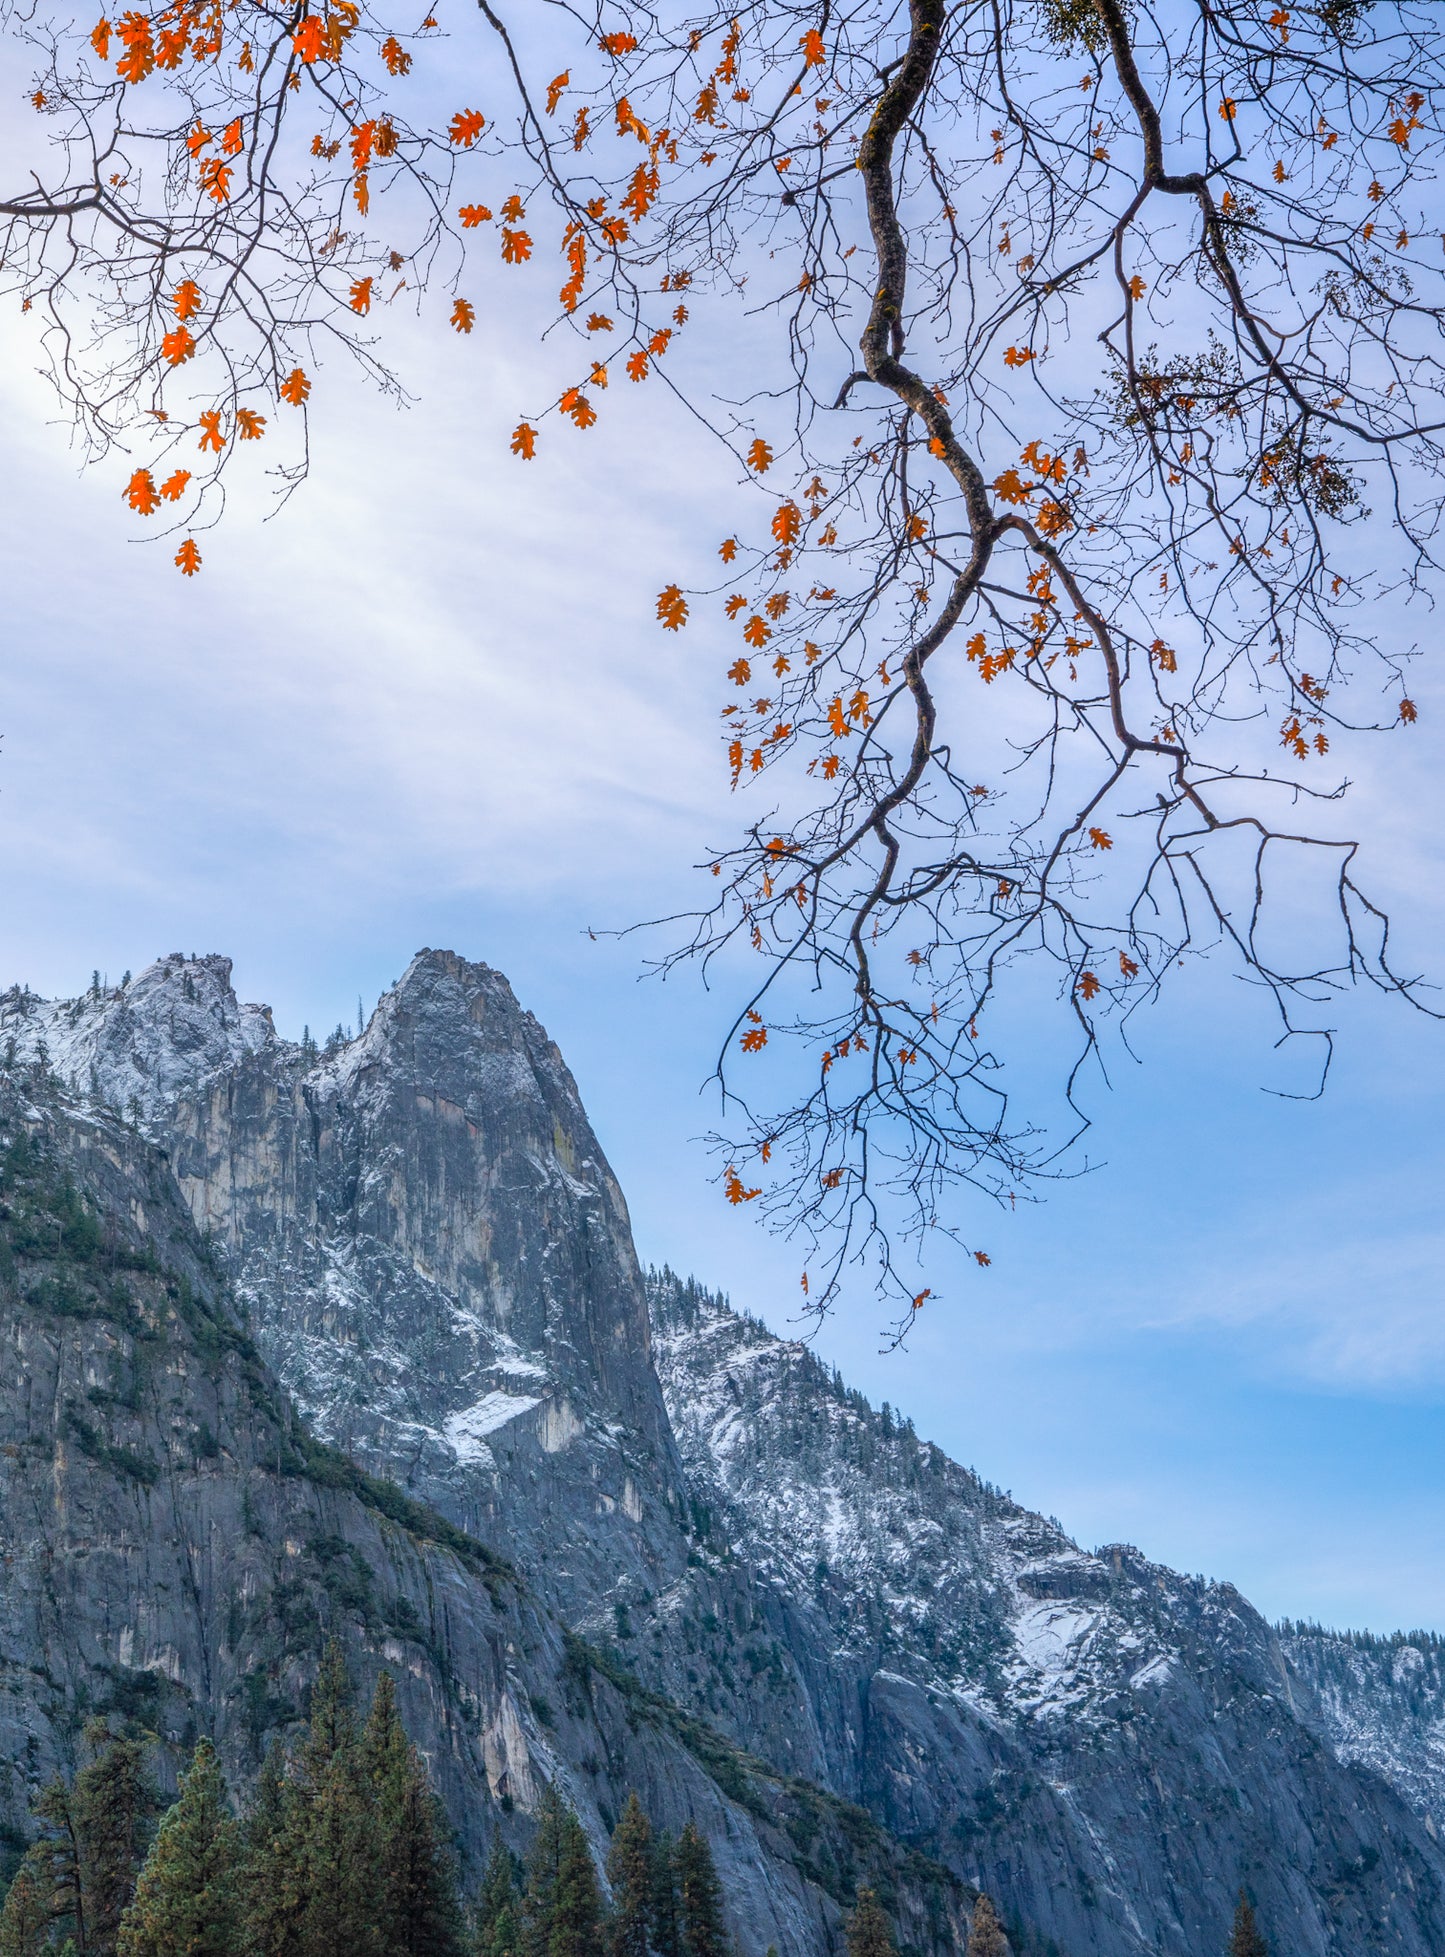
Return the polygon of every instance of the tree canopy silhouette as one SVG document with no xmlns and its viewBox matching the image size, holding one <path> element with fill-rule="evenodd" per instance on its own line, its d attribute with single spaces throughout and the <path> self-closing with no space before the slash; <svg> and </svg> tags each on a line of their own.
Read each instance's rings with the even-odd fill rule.
<svg viewBox="0 0 1445 1957">
<path fill-rule="evenodd" d="M 283 493 L 305 472 L 307 402 L 336 352 L 395 387 L 376 328 L 404 296 L 469 335 L 484 286 L 558 278 L 551 395 L 520 407 L 507 466 L 539 466 L 638 385 L 670 387 L 754 492 L 717 542 L 713 589 L 662 588 L 657 623 L 680 633 L 704 606 L 737 641 L 720 674 L 721 766 L 746 802 L 739 833 L 661 963 L 697 960 L 742 988 L 719 1055 L 722 1188 L 802 1237 L 810 1303 L 824 1309 L 850 1256 L 878 1257 L 904 1323 L 922 1299 L 900 1267 L 910 1233 L 960 1228 L 959 1185 L 1007 1199 L 1057 1162 L 1057 1145 L 1009 1107 L 1010 1060 L 1033 1049 L 1048 1000 L 1075 1044 L 1068 1092 L 1109 1015 L 1126 1024 L 1193 950 L 1222 952 L 1328 1060 L 1321 1003 L 1360 979 L 1413 997 L 1336 806 L 1362 737 L 1410 727 L 1408 604 L 1436 585 L 1442 448 L 1442 244 L 1435 195 L 1444 32 L 1425 0 L 774 0 L 670 10 L 608 0 L 522 21 L 496 0 L 404 19 L 380 0 L 169 0 L 89 21 L 11 7 L 10 30 L 33 49 L 34 163 L 0 204 L 7 287 L 36 318 L 51 377 L 96 459 L 122 455 L 129 508 L 170 531 L 188 576 L 228 479 L 266 442 Z M 747 383 L 718 351 L 731 332 L 747 337 Z"/>
</svg>

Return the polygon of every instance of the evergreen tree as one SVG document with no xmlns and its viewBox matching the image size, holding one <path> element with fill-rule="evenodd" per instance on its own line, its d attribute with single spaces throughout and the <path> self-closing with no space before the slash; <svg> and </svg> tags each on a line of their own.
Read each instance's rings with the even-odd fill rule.
<svg viewBox="0 0 1445 1957">
<path fill-rule="evenodd" d="M 460 1923 L 452 1866 L 446 1846 L 446 1822 L 416 1751 L 407 1738 L 396 1709 L 394 1687 L 390 1674 L 380 1675 L 362 1742 L 362 1767 L 373 1796 L 372 1821 L 377 1837 L 380 1943 L 387 1957 L 459 1957 Z"/>
<path fill-rule="evenodd" d="M 33 1850 L 23 1858 L 6 1895 L 0 1914 L 0 1957 L 40 1957 L 51 1927 L 50 1893 L 43 1869 L 39 1866 Z"/>
<path fill-rule="evenodd" d="M 1269 1957 L 1268 1946 L 1257 1925 L 1254 1911 L 1245 1891 L 1241 1888 L 1236 1908 L 1227 1957 Z"/>
<path fill-rule="evenodd" d="M 664 1830 L 655 1835 L 651 1862 L 650 1941 L 656 1957 L 681 1957 L 680 1923 L 674 1842 L 669 1831 Z"/>
<path fill-rule="evenodd" d="M 279 1743 L 273 1743 L 266 1753 L 252 1810 L 244 1825 L 240 1878 L 241 1913 L 246 1926 L 248 1946 L 254 1957 L 299 1957 L 303 1900 L 299 1822 L 293 1813 L 294 1793 L 287 1781 L 284 1756 Z"/>
<path fill-rule="evenodd" d="M 114 1957 L 121 1918 L 131 1898 L 146 1849 L 157 1798 L 145 1767 L 146 1743 L 137 1739 L 112 1737 L 102 1721 L 93 1722 L 86 1736 L 95 1756 L 77 1773 L 70 1801 L 75 1834 L 79 1843 L 85 1957 Z"/>
<path fill-rule="evenodd" d="M 546 1957 L 603 1957 L 603 1904 L 590 1845 L 578 1819 L 569 1809 L 564 1816 L 557 1865 L 556 1886 Z"/>
<path fill-rule="evenodd" d="M 225 1783 L 212 1745 L 202 1739 L 180 1784 L 178 1799 L 164 1817 L 136 1884 L 134 1897 L 121 1919 L 116 1957 L 237 1957 L 241 1944 L 237 1907 L 238 1829 L 227 1810 Z"/>
<path fill-rule="evenodd" d="M 479 1893 L 473 1942 L 474 1957 L 521 1957 L 521 1917 L 511 1855 L 498 1835 L 494 1840 Z M 0 1957 L 7 1957 L 7 1953 L 0 1951 Z"/>
<path fill-rule="evenodd" d="M 709 1844 L 690 1820 L 679 1835 L 675 1853 L 683 1957 L 727 1957 L 728 1943 L 723 1917 L 721 1892 Z"/>
<path fill-rule="evenodd" d="M 653 1870 L 651 1826 L 635 1791 L 630 1794 L 621 1819 L 612 1837 L 606 1870 L 613 1901 L 611 1945 L 613 1957 L 649 1957 L 649 1924 L 652 1906 Z"/>
<path fill-rule="evenodd" d="M 992 1902 L 987 1895 L 980 1894 L 975 1905 L 972 1924 L 966 1949 L 966 1957 L 1009 1957 L 1010 1947 Z"/>
<path fill-rule="evenodd" d="M 549 1784 L 544 1791 L 537 1809 L 537 1830 L 527 1859 L 526 1882 L 521 1911 L 522 1927 L 521 1943 L 522 1957 L 549 1957 L 551 1932 L 557 1899 L 559 1874 L 567 1811 L 555 1787 Z"/>
<path fill-rule="evenodd" d="M 43 1789 L 32 1809 L 41 1826 L 41 1835 L 27 1855 L 38 1881 L 47 1916 L 60 1933 L 73 1943 L 79 1957 L 86 1957 L 87 1943 L 82 1874 L 82 1852 L 70 1792 L 58 1776 Z"/>
<path fill-rule="evenodd" d="M 854 1909 L 847 1922 L 845 1930 L 848 1957 L 896 1957 L 896 1948 L 889 1920 L 871 1886 L 858 1888 Z"/>
</svg>

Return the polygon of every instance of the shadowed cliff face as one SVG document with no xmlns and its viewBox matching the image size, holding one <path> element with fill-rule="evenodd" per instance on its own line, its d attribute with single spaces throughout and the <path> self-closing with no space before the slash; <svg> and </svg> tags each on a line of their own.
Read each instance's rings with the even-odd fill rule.
<svg viewBox="0 0 1445 1957">
<path fill-rule="evenodd" d="M 0 1050 L 17 1080 L 42 1059 L 93 1107 L 126 1110 L 165 1161 L 103 1112 L 86 1119 L 110 1152 L 132 1150 L 171 1210 L 128 1187 L 134 1225 L 160 1245 L 197 1224 L 244 1304 L 260 1357 L 326 1438 L 517 1562 L 527 1587 L 503 1625 L 485 1582 L 432 1568 L 443 1548 L 394 1545 L 365 1503 L 343 1523 L 306 1510 L 284 1438 L 271 1477 L 212 1517 L 199 1466 L 170 1522 L 134 1489 L 97 1535 L 96 1569 L 129 1571 L 115 1594 L 100 1585 L 106 1627 L 130 1625 L 127 1667 L 175 1680 L 225 1725 L 233 1701 L 281 1708 L 309 1659 L 298 1623 L 347 1622 L 361 1652 L 402 1650 L 452 1802 L 475 1837 L 503 1791 L 523 1810 L 543 1778 L 563 1777 L 599 1833 L 631 1775 L 665 1815 L 707 1810 L 726 1833 L 751 1927 L 789 1957 L 822 1957 L 860 1852 L 883 1853 L 855 1801 L 899 1838 L 1000 1899 L 1026 1950 L 1080 1957 L 1202 1957 L 1223 1946 L 1238 1885 L 1253 1889 L 1275 1945 L 1295 1957 L 1424 1957 L 1445 1948 L 1445 1855 L 1384 1780 L 1342 1762 L 1317 1696 L 1272 1632 L 1231 1588 L 1182 1578 L 1121 1547 L 1092 1556 L 832 1379 L 810 1355 L 665 1274 L 644 1291 L 622 1201 L 559 1054 L 497 973 L 444 952 L 422 952 L 356 1038 L 305 1048 L 278 1038 L 264 1009 L 237 1004 L 226 959 L 165 959 L 122 992 L 57 1003 L 0 996 Z M 156 1643 L 152 1597 L 196 1584 L 198 1545 L 246 1528 L 261 1515 L 258 1572 L 209 1576 L 211 1628 Z M 899 1878 L 899 1905 L 920 1948 L 947 1948 L 952 1892 L 918 1870 Z M 59 1369 L 24 1417 L 39 1432 L 42 1414 L 100 1388 L 98 1348 Z M 28 1472 L 19 1485 L 39 1544 L 70 1524 L 71 1482 L 63 1518 Z M 275 1433 L 254 1426 L 220 1448 L 263 1477 Z M 268 1643 L 214 1626 L 264 1594 Z M 59 1616 L 15 1634 L 26 1660 L 71 1633 Z M 682 1703 L 767 1764 L 749 1767 L 675 1711 Z M 119 1663 L 108 1627 L 72 1668 Z M 612 1646 L 599 1666 L 562 1632 L 564 1623 Z M 83 1628 L 88 1578 L 76 1560 L 67 1595 Z M 130 1448 L 128 1413 L 105 1401 L 114 1447 Z M 405 1582 L 363 1573 L 421 1557 Z M 824 1784 L 835 1804 L 789 1783 L 789 1775 Z M 304 1502 L 340 1502 L 324 1476 Z"/>
<path fill-rule="evenodd" d="M 73 1771 L 82 1727 L 96 1709 L 137 1719 L 159 1739 L 157 1766 L 168 1786 L 200 1733 L 212 1737 L 236 1786 L 253 1777 L 268 1742 L 293 1728 L 326 1639 L 340 1637 L 362 1694 L 389 1668 L 404 1720 L 446 1802 L 470 1880 L 496 1834 L 524 1850 L 540 1788 L 554 1781 L 581 1816 L 600 1856 L 631 1787 L 674 1833 L 691 1817 L 710 1835 L 728 1894 L 731 1925 L 745 1956 L 817 1957 L 837 1946 L 842 1900 L 856 1880 L 884 1881 L 920 1957 L 951 1957 L 965 1936 L 967 1891 L 825 1795 L 785 1787 L 574 1639 L 522 1576 L 440 1517 L 311 1439 L 232 1311 L 223 1278 L 194 1231 L 164 1157 L 116 1119 L 68 1108 L 50 1080 L 0 1079 L 0 1840 L 23 1840 L 31 1799 L 58 1768 Z M 792 1836 L 806 1813 L 822 1883 L 803 1868 Z"/>
</svg>

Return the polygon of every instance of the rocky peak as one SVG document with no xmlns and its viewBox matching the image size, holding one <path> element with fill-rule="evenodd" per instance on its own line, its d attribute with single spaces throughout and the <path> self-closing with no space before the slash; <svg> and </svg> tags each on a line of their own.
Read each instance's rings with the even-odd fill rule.
<svg viewBox="0 0 1445 1957">
<path fill-rule="evenodd" d="M 44 1063 L 75 1091 L 150 1127 L 163 1121 L 178 1102 L 276 1041 L 269 1007 L 239 1004 L 231 984 L 232 960 L 218 954 L 195 957 L 176 952 L 159 959 L 122 987 L 95 986 L 75 999 L 48 1001 L 18 986 L 0 995 L 0 1051 L 11 1065 Z"/>
</svg>

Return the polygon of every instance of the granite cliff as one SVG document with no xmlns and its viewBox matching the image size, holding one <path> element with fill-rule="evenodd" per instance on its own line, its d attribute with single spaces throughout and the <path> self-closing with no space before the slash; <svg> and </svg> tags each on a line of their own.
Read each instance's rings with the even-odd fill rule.
<svg viewBox="0 0 1445 1957">
<path fill-rule="evenodd" d="M 1304 1957 L 1445 1949 L 1445 1854 L 1390 1756 L 1350 1748 L 1320 1677 L 1229 1586 L 1184 1579 L 1121 1546 L 1090 1554 L 848 1390 L 809 1354 L 667 1272 L 643 1281 L 622 1200 L 560 1056 L 497 973 L 444 952 L 422 952 L 358 1034 L 316 1047 L 279 1038 L 265 1009 L 238 1004 L 225 958 L 167 958 L 124 987 L 51 1003 L 17 990 L 0 998 L 9 1127 L 67 1175 L 82 1212 L 162 1273 L 129 1280 L 140 1321 L 51 1309 L 37 1238 L 8 1294 L 24 1368 L 42 1383 L 3 1405 L 16 1433 L 3 1651 L 18 1748 L 6 1820 L 84 1705 L 111 1691 L 162 1695 L 172 1721 L 214 1729 L 243 1766 L 309 1675 L 319 1625 L 344 1626 L 362 1668 L 398 1664 L 455 1821 L 473 1852 L 497 1826 L 522 1835 L 539 1778 L 561 1777 L 599 1838 L 632 1780 L 663 1819 L 695 1812 L 726 1842 L 743 1951 L 824 1952 L 859 1873 L 882 1873 L 914 1947 L 947 1950 L 977 1885 L 998 1898 L 1022 1948 L 1074 1957 L 1200 1957 L 1223 1946 L 1236 1889 L 1247 1882 L 1278 1945 Z M 48 1620 L 38 1621 L 38 1568 L 66 1573 Z M 227 1400 L 197 1356 L 220 1340 Z"/>
</svg>

